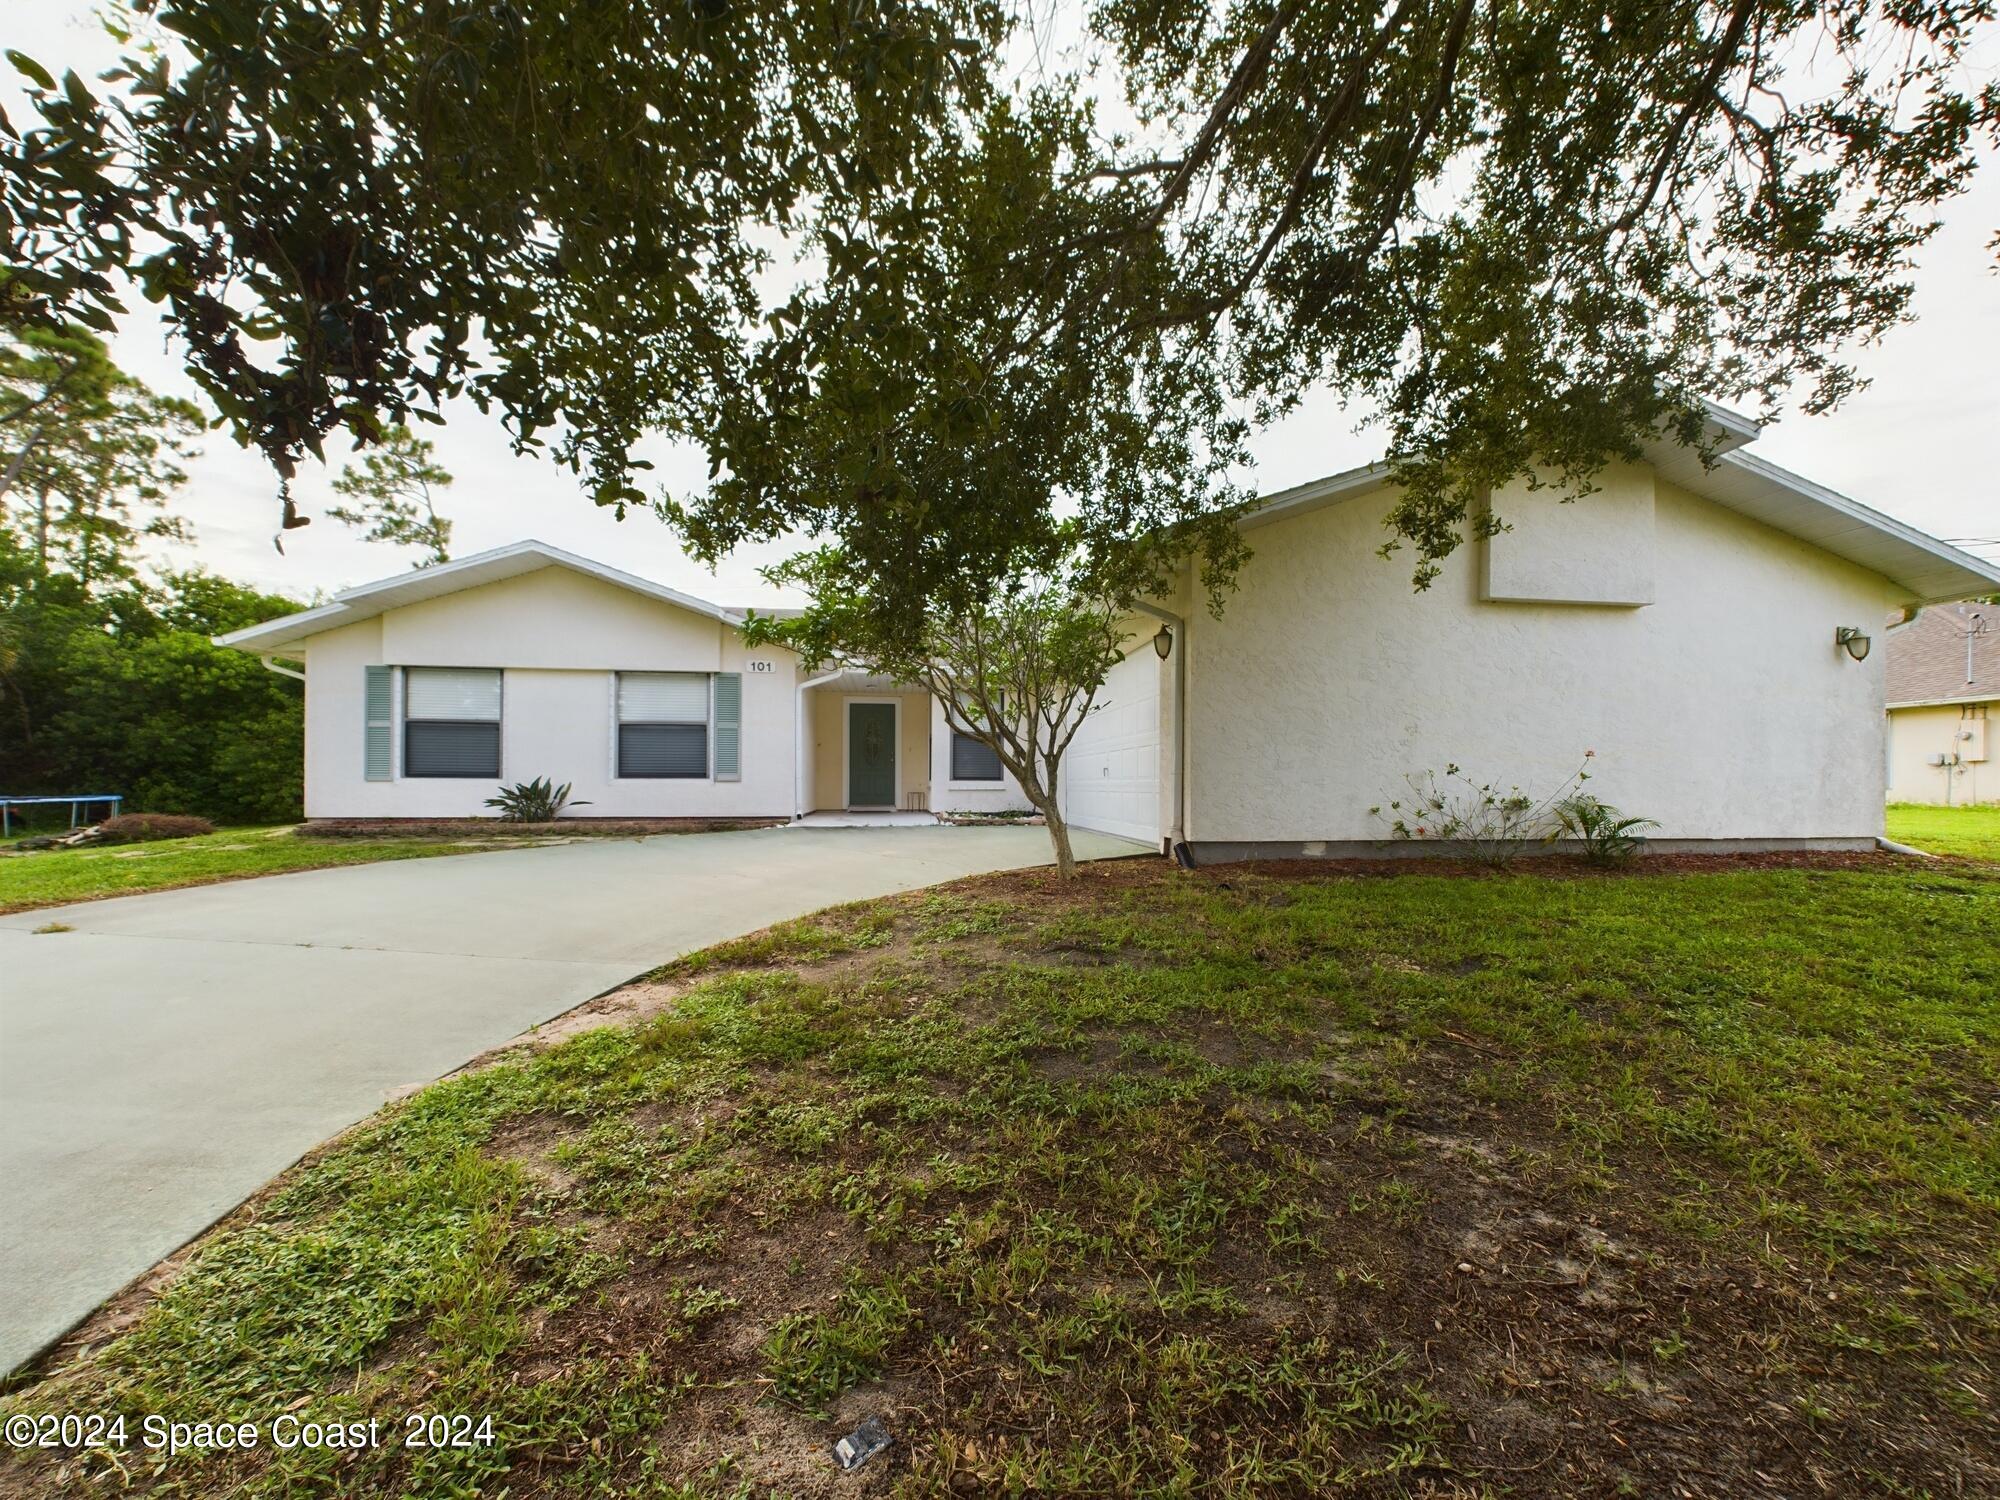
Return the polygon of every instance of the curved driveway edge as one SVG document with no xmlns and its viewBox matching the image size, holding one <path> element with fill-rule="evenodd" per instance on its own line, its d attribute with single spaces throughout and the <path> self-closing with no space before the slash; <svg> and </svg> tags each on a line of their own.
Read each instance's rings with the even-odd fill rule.
<svg viewBox="0 0 2000 1500">
<path fill-rule="evenodd" d="M 313 1147 L 400 1094 L 671 958 L 814 910 L 977 874 L 1050 862 L 1042 828 L 942 827 L 866 829 L 776 829 L 602 841 L 301 872 L 0 916 L 0 1373 L 34 1358 L 101 1302 L 225 1214 Z M 1123 839 L 1075 832 L 1079 859 L 1148 853 Z M 50 921 L 75 930 L 35 934 Z"/>
</svg>

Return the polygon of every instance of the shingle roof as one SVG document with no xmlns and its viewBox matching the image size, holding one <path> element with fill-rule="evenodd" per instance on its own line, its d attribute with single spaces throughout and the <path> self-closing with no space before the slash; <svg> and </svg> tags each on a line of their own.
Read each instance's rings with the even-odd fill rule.
<svg viewBox="0 0 2000 1500">
<path fill-rule="evenodd" d="M 1885 642 L 1886 696 L 1890 705 L 2000 698 L 2000 605 L 1975 603 L 1939 604 L 1922 610 L 1912 621 L 1888 631 Z M 1968 644 L 1971 670 L 1968 676 Z"/>
</svg>

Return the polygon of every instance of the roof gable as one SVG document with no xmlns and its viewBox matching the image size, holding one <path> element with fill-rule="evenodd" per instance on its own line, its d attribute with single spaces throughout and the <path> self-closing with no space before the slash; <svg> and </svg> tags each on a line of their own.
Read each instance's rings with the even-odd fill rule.
<svg viewBox="0 0 2000 1500">
<path fill-rule="evenodd" d="M 1757 429 L 1745 419 L 1712 407 L 1717 453 L 1711 465 L 1694 449 L 1664 441 L 1649 446 L 1646 457 L 1658 475 L 1694 494 L 1882 575 L 1904 591 L 1913 603 L 1933 603 L 2000 591 L 2000 565 L 1981 559 L 1741 449 Z M 1362 494 L 1391 482 L 1389 464 L 1378 461 L 1268 496 L 1242 518 L 1243 529 L 1253 529 Z"/>
<path fill-rule="evenodd" d="M 713 603 L 536 540 L 526 540 L 450 562 L 347 589 L 324 605 L 214 638 L 217 645 L 261 653 L 287 650 L 313 635 L 375 617 L 396 609 L 499 582 L 550 567 L 560 567 L 734 626 L 743 616 Z"/>
</svg>

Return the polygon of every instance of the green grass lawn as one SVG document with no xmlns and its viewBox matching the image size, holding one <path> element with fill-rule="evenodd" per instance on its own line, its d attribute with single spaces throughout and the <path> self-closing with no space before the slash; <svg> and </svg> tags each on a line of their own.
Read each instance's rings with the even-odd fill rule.
<svg viewBox="0 0 2000 1500">
<path fill-rule="evenodd" d="M 1918 804 L 1891 804 L 1887 810 L 1887 837 L 1933 853 L 1979 859 L 2000 860 L 2000 804 L 1950 808 Z"/>
<path fill-rule="evenodd" d="M 208 1237 L 151 1302 L 136 1297 L 4 1403 L 11 1411 L 383 1422 L 381 1445 L 354 1450 L 20 1455 L 0 1460 L 0 1492 L 274 1496 L 1263 1495 L 1950 1495 L 1994 1492 L 2000 1464 L 1994 1381 L 2000 1338 L 2000 1005 L 2000 870 L 1859 857 L 1792 868 L 1611 876 L 1179 872 L 1156 860 L 1096 866 L 1066 889 L 1044 871 L 998 876 L 825 913 L 686 960 L 614 998 L 608 1023 L 522 1048 L 388 1108 Z M 825 1445 L 868 1413 L 882 1413 L 896 1445 L 856 1477 L 837 1477 Z M 465 1447 L 408 1447 L 402 1419 L 419 1412 L 493 1418 Z"/>
<path fill-rule="evenodd" d="M 233 828 L 198 837 L 123 845 L 51 850 L 28 854 L 0 854 L 0 913 L 293 870 L 468 852 L 466 845 L 412 838 L 334 840 L 298 838 L 289 826 Z"/>
</svg>

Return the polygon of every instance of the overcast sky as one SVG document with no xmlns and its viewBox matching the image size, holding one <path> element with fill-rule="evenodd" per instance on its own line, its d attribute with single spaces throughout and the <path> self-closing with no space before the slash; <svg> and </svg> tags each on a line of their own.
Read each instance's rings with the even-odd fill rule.
<svg viewBox="0 0 2000 1500">
<path fill-rule="evenodd" d="M 1947 205 L 1944 226 L 1922 254 L 1913 321 L 1855 357 L 1871 386 L 1828 417 L 1789 413 L 1754 444 L 1755 452 L 1941 538 L 2000 539 L 2000 281 L 1990 240 L 2000 225 L 2000 163 L 1990 163 L 1968 194 Z M 457 480 L 441 507 L 453 518 L 455 556 L 533 536 L 725 604 L 778 601 L 757 571 L 792 549 L 785 545 L 742 550 L 713 574 L 684 557 L 666 528 L 648 513 L 620 522 L 593 506 L 570 474 L 548 463 L 513 456 L 498 422 L 463 404 L 448 410 L 446 427 L 424 430 Z M 293 492 L 315 523 L 286 537 L 283 557 L 273 549 L 276 481 L 264 464 L 220 431 L 211 434 L 178 506 L 197 528 L 193 545 L 166 549 L 163 559 L 181 566 L 195 561 L 231 577 L 303 598 L 395 573 L 407 565 L 407 552 L 362 543 L 322 513 L 344 454 L 329 449 L 330 469 L 306 468 Z M 1379 457 L 1379 442 L 1323 396 L 1253 442 L 1258 488 L 1275 491 Z M 108 65 L 114 53 L 82 2 L 11 5 L 5 40 L 59 73 L 71 66 L 88 75 Z M 162 391 L 194 395 L 147 304 L 140 302 L 113 347 L 120 365 Z M 685 492 L 705 471 L 697 454 L 663 449 L 652 454 L 660 480 Z M 23 119 L 11 80 L 0 84 L 0 101 L 18 121 Z M 2000 544 L 1969 549 L 2000 560 Z"/>
</svg>

